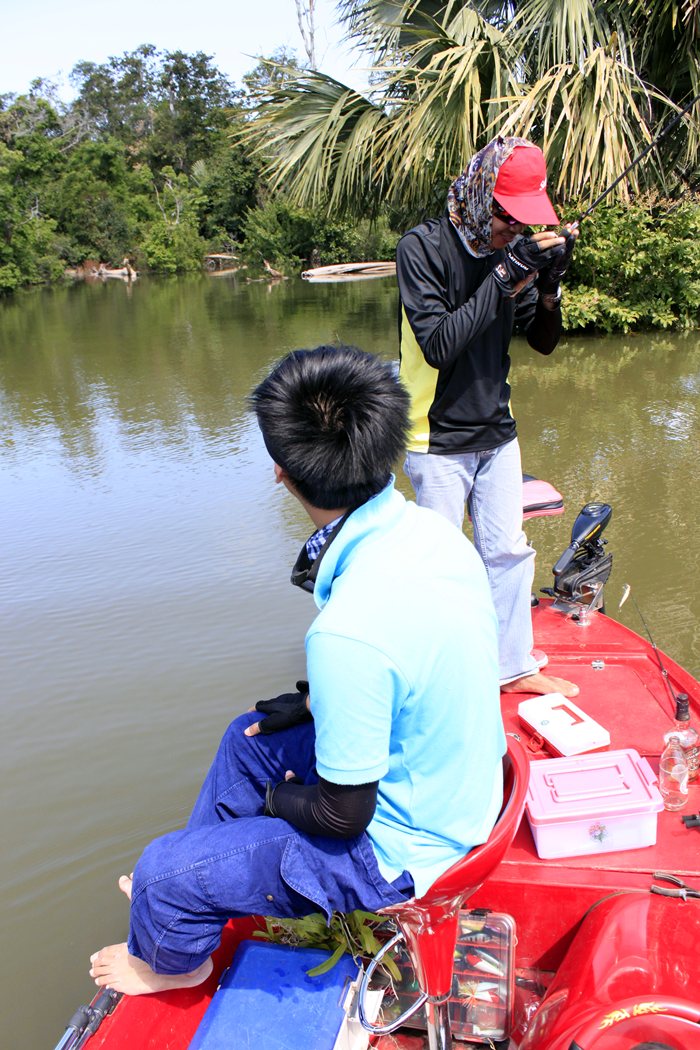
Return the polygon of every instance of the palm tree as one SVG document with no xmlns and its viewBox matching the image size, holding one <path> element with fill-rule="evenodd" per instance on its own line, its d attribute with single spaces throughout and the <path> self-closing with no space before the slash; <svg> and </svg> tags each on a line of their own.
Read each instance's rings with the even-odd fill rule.
<svg viewBox="0 0 700 1050">
<path fill-rule="evenodd" d="M 405 221 L 435 208 L 447 185 L 474 152 L 498 133 L 522 135 L 540 143 L 547 154 L 552 187 L 560 201 L 589 200 L 610 184 L 691 96 L 699 93 L 700 0 L 652 0 L 618 0 L 609 4 L 586 0 L 517 0 L 468 3 L 463 0 L 339 0 L 338 7 L 352 41 L 368 55 L 373 71 L 372 91 L 364 96 L 333 79 L 309 70 L 284 78 L 283 86 L 262 97 L 244 135 L 266 157 L 272 190 L 283 190 L 298 204 L 365 216 L 386 205 Z M 688 118 L 614 192 L 622 199 L 647 187 L 670 191 L 677 180 L 695 169 L 698 152 L 698 128 Z"/>
</svg>

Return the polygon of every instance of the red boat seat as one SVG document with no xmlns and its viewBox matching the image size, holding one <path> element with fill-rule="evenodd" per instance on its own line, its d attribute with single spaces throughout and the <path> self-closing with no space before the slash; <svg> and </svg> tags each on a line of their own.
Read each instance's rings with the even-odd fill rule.
<svg viewBox="0 0 700 1050">
<path fill-rule="evenodd" d="M 508 737 L 508 748 L 504 760 L 504 799 L 500 815 L 487 842 L 477 847 L 447 870 L 430 888 L 424 896 L 387 907 L 380 913 L 393 916 L 400 930 L 378 953 L 364 974 L 360 995 L 360 1018 L 365 1028 L 379 1035 L 396 1029 L 425 1004 L 431 1049 L 440 1050 L 451 1047 L 447 1001 L 451 992 L 454 954 L 457 941 L 459 912 L 464 903 L 483 883 L 504 857 L 518 829 L 523 813 L 529 781 L 529 760 L 523 746 L 512 737 Z M 401 941 L 405 942 L 421 993 L 408 1011 L 386 1026 L 373 1025 L 364 1017 L 364 997 L 375 968 L 383 956 Z"/>
</svg>

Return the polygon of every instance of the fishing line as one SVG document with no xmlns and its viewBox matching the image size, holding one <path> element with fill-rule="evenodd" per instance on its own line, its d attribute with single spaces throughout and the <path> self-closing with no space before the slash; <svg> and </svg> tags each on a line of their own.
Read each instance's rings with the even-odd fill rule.
<svg viewBox="0 0 700 1050">
<path fill-rule="evenodd" d="M 631 586 L 625 583 L 618 607 L 619 611 L 630 596 L 646 633 L 657 660 L 662 676 L 667 687 L 675 707 L 678 698 L 671 685 L 668 673 L 661 659 L 660 653 L 652 637 L 650 630 L 635 598 L 631 593 Z"/>
</svg>

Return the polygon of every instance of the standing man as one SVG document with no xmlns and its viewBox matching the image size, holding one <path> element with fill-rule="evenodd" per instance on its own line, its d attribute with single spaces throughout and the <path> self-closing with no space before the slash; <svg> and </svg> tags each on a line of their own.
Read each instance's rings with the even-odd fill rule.
<svg viewBox="0 0 700 1050">
<path fill-rule="evenodd" d="M 579 693 L 576 684 L 543 674 L 532 646 L 531 598 L 535 552 L 528 544 L 522 528 L 522 470 L 515 421 L 510 411 L 509 346 L 514 327 L 524 331 L 531 347 L 546 356 L 554 351 L 561 334 L 560 283 L 569 263 L 578 230 L 569 230 L 564 237 L 547 230 L 526 236 L 526 225 L 553 225 L 559 222 L 546 192 L 546 170 L 542 151 L 525 139 L 499 136 L 474 156 L 461 176 L 449 188 L 446 214 L 415 227 L 402 238 L 397 249 L 397 273 L 401 304 L 400 333 L 400 374 L 411 396 L 411 430 L 405 467 L 419 505 L 435 509 L 461 530 L 467 503 L 472 517 L 475 544 L 485 565 L 499 622 L 500 681 L 503 691 L 542 693 L 558 691 L 571 698 Z"/>
<path fill-rule="evenodd" d="M 89 971 L 97 983 L 131 995 L 200 983 L 212 970 L 211 956 L 228 918 L 251 913 L 282 917 L 382 907 L 425 892 L 440 874 L 490 834 L 502 802 L 505 738 L 500 714 L 496 621 L 483 564 L 468 539 L 438 515 L 409 503 L 394 489 L 392 466 L 405 450 L 409 399 L 388 365 L 352 347 L 324 347 L 288 354 L 251 396 L 277 481 L 303 505 L 315 527 L 292 572 L 292 580 L 311 592 L 320 611 L 305 637 L 308 683 L 237 718 L 227 730 L 186 829 L 166 835 L 147 846 L 131 877 L 123 876 L 119 884 L 131 901 L 129 941 L 95 953 Z"/>
</svg>

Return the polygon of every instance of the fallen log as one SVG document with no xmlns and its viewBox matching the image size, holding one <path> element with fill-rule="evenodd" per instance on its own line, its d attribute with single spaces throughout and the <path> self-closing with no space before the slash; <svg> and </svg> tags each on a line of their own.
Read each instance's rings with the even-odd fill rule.
<svg viewBox="0 0 700 1050">
<path fill-rule="evenodd" d="M 391 276 L 395 274 L 397 268 L 394 261 L 370 261 L 363 262 L 336 264 L 317 267 L 303 271 L 301 275 L 303 279 L 311 281 L 324 281 Z"/>
</svg>

